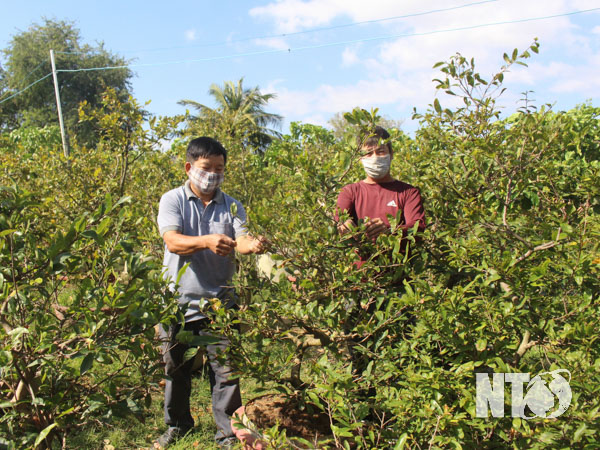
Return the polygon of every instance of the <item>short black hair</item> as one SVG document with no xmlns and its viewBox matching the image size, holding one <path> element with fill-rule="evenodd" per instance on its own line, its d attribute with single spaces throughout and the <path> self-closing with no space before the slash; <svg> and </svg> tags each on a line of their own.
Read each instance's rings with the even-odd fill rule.
<svg viewBox="0 0 600 450">
<path fill-rule="evenodd" d="M 193 163 L 199 158 L 206 158 L 210 156 L 222 155 L 226 164 L 227 160 L 227 151 L 221 143 L 210 137 L 203 136 L 203 137 L 194 138 L 189 142 L 186 153 L 186 158 L 188 162 Z"/>
<path fill-rule="evenodd" d="M 382 143 L 387 146 L 391 154 L 392 150 L 392 147 L 390 139 L 390 135 L 388 131 L 384 128 L 378 125 L 371 129 L 367 132 L 362 132 L 357 138 L 357 144 L 359 147 L 368 146 L 366 147 L 374 146 L 378 146 L 382 144 Z"/>
</svg>

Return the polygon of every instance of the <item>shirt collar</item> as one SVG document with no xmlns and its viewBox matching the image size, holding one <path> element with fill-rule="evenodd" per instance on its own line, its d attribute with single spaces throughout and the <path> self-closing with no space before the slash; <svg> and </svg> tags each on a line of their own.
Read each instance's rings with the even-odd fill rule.
<svg viewBox="0 0 600 450">
<path fill-rule="evenodd" d="M 190 180 L 187 180 L 184 185 L 184 189 L 188 200 L 192 198 L 198 198 L 198 197 L 192 190 L 190 186 Z M 217 189 L 213 197 L 212 201 L 219 204 L 224 203 L 224 195 L 220 188 L 217 188 Z"/>
</svg>

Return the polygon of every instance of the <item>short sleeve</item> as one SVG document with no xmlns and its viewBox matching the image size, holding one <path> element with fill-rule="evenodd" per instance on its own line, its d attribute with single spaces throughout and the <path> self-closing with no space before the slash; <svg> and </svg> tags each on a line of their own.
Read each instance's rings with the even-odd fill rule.
<svg viewBox="0 0 600 450">
<path fill-rule="evenodd" d="M 183 220 L 181 207 L 176 190 L 168 192 L 162 196 L 159 205 L 157 220 L 160 235 L 163 236 L 168 231 L 177 231 L 181 232 L 183 229 Z"/>
<path fill-rule="evenodd" d="M 246 225 L 247 219 L 246 211 L 241 203 L 233 198 L 233 202 L 237 205 L 237 210 L 236 214 L 233 218 L 233 226 L 235 235 L 235 239 L 236 238 L 247 235 L 248 233 Z"/>
<path fill-rule="evenodd" d="M 335 219 L 338 220 L 339 218 L 339 214 L 343 212 L 347 212 L 350 216 L 354 218 L 356 217 L 353 192 L 350 185 L 346 185 L 341 190 L 337 200 L 337 205 L 335 213 Z"/>
</svg>

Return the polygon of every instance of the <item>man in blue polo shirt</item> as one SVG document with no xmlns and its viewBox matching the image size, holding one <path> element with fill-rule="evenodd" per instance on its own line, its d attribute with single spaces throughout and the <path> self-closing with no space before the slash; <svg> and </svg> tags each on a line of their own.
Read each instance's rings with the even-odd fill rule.
<svg viewBox="0 0 600 450">
<path fill-rule="evenodd" d="M 224 179 L 227 152 L 219 142 L 209 137 L 202 137 L 191 140 L 187 149 L 185 170 L 189 178 L 184 185 L 165 193 L 161 198 L 157 220 L 160 232 L 165 244 L 164 264 L 167 278 L 174 284 L 180 269 L 189 264 L 179 281 L 178 293 L 180 305 L 185 309 L 185 329 L 197 335 L 209 335 L 205 329 L 208 320 L 203 310 L 210 298 L 218 298 L 228 307 L 235 306 L 235 295 L 230 283 L 235 270 L 234 250 L 243 254 L 262 253 L 265 249 L 266 241 L 262 238 L 253 238 L 247 235 L 245 210 L 240 202 L 221 191 L 220 186 Z M 190 412 L 191 374 L 193 361 L 184 361 L 184 355 L 189 346 L 177 341 L 175 337 L 181 329 L 181 325 L 175 325 L 166 330 L 162 329 L 164 360 L 168 377 L 165 388 L 165 422 L 169 427 L 154 445 L 163 449 L 188 432 L 195 425 Z M 221 447 L 226 448 L 231 444 L 234 435 L 230 425 L 230 416 L 242 404 L 239 388 L 239 380 L 231 377 L 231 369 L 219 362 L 216 356 L 227 348 L 227 341 L 223 340 L 215 344 L 207 346 L 213 413 L 218 430 L 215 439 Z"/>
</svg>

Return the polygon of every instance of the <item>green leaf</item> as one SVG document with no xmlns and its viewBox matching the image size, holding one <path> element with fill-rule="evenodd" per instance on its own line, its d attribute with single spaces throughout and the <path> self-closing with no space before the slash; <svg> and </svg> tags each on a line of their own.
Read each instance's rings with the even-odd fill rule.
<svg viewBox="0 0 600 450">
<path fill-rule="evenodd" d="M 14 345 L 18 345 L 23 335 L 28 334 L 29 334 L 29 330 L 26 328 L 22 327 L 18 327 L 9 331 L 7 334 L 12 337 L 13 346 Z"/>
<path fill-rule="evenodd" d="M 120 246 L 124 249 L 126 253 L 133 253 L 134 249 L 132 243 L 125 240 L 121 240 L 119 243 Z"/>
<path fill-rule="evenodd" d="M 89 352 L 82 360 L 79 370 L 80 374 L 81 375 L 85 374 L 88 370 L 90 370 L 93 365 L 94 360 L 95 356 L 94 353 Z"/>
<path fill-rule="evenodd" d="M 183 266 L 182 266 L 178 273 L 176 280 L 176 284 L 178 285 L 180 281 L 181 278 L 189 266 L 190 264 L 191 263 L 187 263 Z"/>
<path fill-rule="evenodd" d="M 17 231 L 16 229 L 7 229 L 0 232 L 0 237 L 3 237 L 8 235 Z"/>
<path fill-rule="evenodd" d="M 176 336 L 176 340 L 181 343 L 186 345 L 193 346 L 203 346 L 215 344 L 221 342 L 222 338 L 216 336 L 206 335 L 194 335 L 193 331 L 185 330 L 180 330 Z"/>
<path fill-rule="evenodd" d="M 403 433 L 399 438 L 395 446 L 394 445 L 394 450 L 402 450 L 405 446 L 408 438 L 408 434 L 407 433 Z"/>
<path fill-rule="evenodd" d="M 52 424 L 48 426 L 43 430 L 41 431 L 36 440 L 34 444 L 34 448 L 39 446 L 42 442 L 48 435 L 57 425 L 56 421 L 55 423 Z"/>
<path fill-rule="evenodd" d="M 323 404 L 322 406 L 321 399 L 313 392 L 309 392 L 308 395 L 314 405 L 318 406 L 319 408 L 323 409 Z"/>
<path fill-rule="evenodd" d="M 512 420 L 512 425 L 515 430 L 519 430 L 521 427 L 522 419 L 518 417 L 514 417 Z"/>
<path fill-rule="evenodd" d="M 99 235 L 104 235 L 112 222 L 112 219 L 109 217 L 105 217 L 101 222 L 96 228 L 96 233 Z"/>
<path fill-rule="evenodd" d="M 125 197 L 121 197 L 112 207 L 112 209 L 113 209 L 122 204 L 127 203 L 131 203 L 132 198 L 130 197 L 132 196 L 123 196 Z"/>
<path fill-rule="evenodd" d="M 80 218 L 74 223 L 74 228 L 76 231 L 80 233 L 84 231 L 86 226 L 87 221 L 87 217 L 84 216 Z"/>
<path fill-rule="evenodd" d="M 434 108 L 437 113 L 441 114 L 442 110 L 439 100 L 436 98 L 433 103 Z"/>
<path fill-rule="evenodd" d="M 195 335 L 191 338 L 190 343 L 190 345 L 197 346 L 202 346 L 218 344 L 223 339 L 215 336 L 204 335 L 199 336 Z"/>
<path fill-rule="evenodd" d="M 71 407 L 61 413 L 60 415 L 56 416 L 57 419 L 65 416 L 69 414 L 75 410 L 75 407 Z"/>
<path fill-rule="evenodd" d="M 344 113 L 343 116 L 346 121 L 351 124 L 356 124 L 359 122 L 349 113 Z"/>
<path fill-rule="evenodd" d="M 184 354 L 183 361 L 185 362 L 194 359 L 196 355 L 198 352 L 198 348 L 188 348 Z"/>
<path fill-rule="evenodd" d="M 586 424 L 584 423 L 582 423 L 579 427 L 574 434 L 573 438 L 573 442 L 579 442 L 583 434 L 587 428 Z"/>
<path fill-rule="evenodd" d="M 12 362 L 12 353 L 8 351 L 4 350 L 0 350 L 0 367 L 4 367 L 8 365 Z"/>
<path fill-rule="evenodd" d="M 100 246 L 104 244 L 104 239 L 94 230 L 88 230 L 84 232 L 83 231 L 82 236 L 93 239 Z"/>
<path fill-rule="evenodd" d="M 486 349 L 487 345 L 487 340 L 483 338 L 484 339 L 479 339 L 476 343 L 476 348 L 479 352 L 483 352 Z"/>
<path fill-rule="evenodd" d="M 353 435 L 350 428 L 344 428 L 334 425 L 331 426 L 333 432 L 338 436 L 345 437 L 353 437 Z"/>
</svg>

